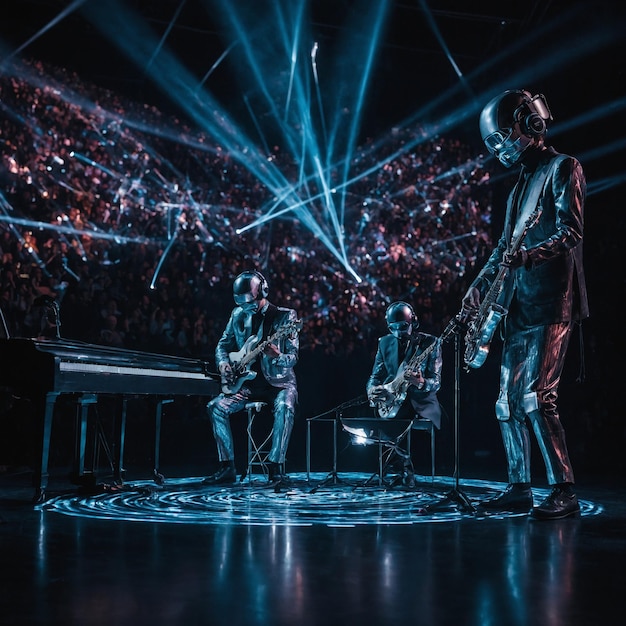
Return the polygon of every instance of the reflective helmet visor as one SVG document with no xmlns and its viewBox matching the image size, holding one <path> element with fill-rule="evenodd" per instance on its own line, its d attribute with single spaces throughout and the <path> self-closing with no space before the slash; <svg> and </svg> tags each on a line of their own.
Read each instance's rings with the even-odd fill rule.
<svg viewBox="0 0 626 626">
<path fill-rule="evenodd" d="M 389 331 L 396 337 L 399 338 L 405 337 L 410 335 L 411 325 L 409 322 L 396 322 L 388 324 Z"/>
<path fill-rule="evenodd" d="M 234 294 L 234 300 L 237 305 L 243 305 L 255 301 L 256 297 L 250 293 L 244 294 Z"/>
<path fill-rule="evenodd" d="M 406 302 L 396 302 L 389 307 L 386 314 L 386 320 L 389 331 L 397 338 L 405 338 L 410 335 L 414 324 L 417 325 L 412 308 Z"/>
<path fill-rule="evenodd" d="M 516 91 L 507 91 L 491 100 L 482 110 L 479 121 L 481 136 L 486 147 L 507 169 L 518 162 L 524 152 L 531 142 L 530 138 L 520 134 L 516 129 L 516 124 L 520 106 L 524 102 L 523 93 Z"/>
<path fill-rule="evenodd" d="M 250 312 L 257 312 L 259 303 L 262 298 L 260 287 L 261 282 L 258 276 L 254 274 L 244 273 L 235 279 L 233 286 L 233 296 L 235 304 Z"/>
<path fill-rule="evenodd" d="M 494 131 L 483 140 L 489 152 L 495 156 L 505 167 L 510 167 L 517 163 L 530 142 L 522 140 L 522 136 L 517 134 L 513 128 Z"/>
</svg>

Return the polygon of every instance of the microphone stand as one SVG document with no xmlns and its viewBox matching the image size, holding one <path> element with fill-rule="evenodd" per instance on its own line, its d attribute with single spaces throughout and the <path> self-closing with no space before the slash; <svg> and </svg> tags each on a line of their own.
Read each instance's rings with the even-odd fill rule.
<svg viewBox="0 0 626 626">
<path fill-rule="evenodd" d="M 431 511 L 441 508 L 445 508 L 448 504 L 455 504 L 462 512 L 475 514 L 476 509 L 469 499 L 460 488 L 459 483 L 459 438 L 460 390 L 461 356 L 461 349 L 459 333 L 460 329 L 458 325 L 454 337 L 455 363 L 454 398 L 454 461 L 455 465 L 454 470 L 454 487 L 438 502 L 425 507 L 426 510 Z"/>
<path fill-rule="evenodd" d="M 309 492 L 311 495 L 321 488 L 331 483 L 335 485 L 342 482 L 338 475 L 337 466 L 337 441 L 339 417 L 342 410 L 355 406 L 359 406 L 367 401 L 367 396 L 361 396 L 343 403 L 329 410 L 310 419 L 309 422 L 320 418 L 334 412 L 335 416 L 333 422 L 333 468 L 331 472 L 315 486 Z M 307 449 L 307 454 L 311 453 Z"/>
</svg>

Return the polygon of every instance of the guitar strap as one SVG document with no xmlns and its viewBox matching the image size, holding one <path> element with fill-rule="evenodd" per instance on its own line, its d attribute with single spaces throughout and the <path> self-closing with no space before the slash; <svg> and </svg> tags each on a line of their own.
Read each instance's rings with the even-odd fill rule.
<svg viewBox="0 0 626 626">
<path fill-rule="evenodd" d="M 513 231 L 511 236 L 510 241 L 514 241 L 525 226 L 530 216 L 537 206 L 537 203 L 546 183 L 549 174 L 554 167 L 561 161 L 566 158 L 565 155 L 560 154 L 541 166 L 538 171 L 532 176 L 524 181 L 523 175 L 521 174 L 515 189 L 510 198 L 509 214 L 513 216 L 513 212 L 517 207 L 517 215 L 515 219 L 515 223 L 511 225 Z M 529 193 L 520 208 L 513 205 L 519 200 L 523 200 L 523 190 L 519 186 L 525 186 L 532 177 L 533 184 Z"/>
</svg>

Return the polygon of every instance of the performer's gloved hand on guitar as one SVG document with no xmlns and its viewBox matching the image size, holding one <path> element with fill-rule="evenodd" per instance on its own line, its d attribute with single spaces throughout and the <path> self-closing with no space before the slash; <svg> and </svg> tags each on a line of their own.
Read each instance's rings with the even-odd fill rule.
<svg viewBox="0 0 626 626">
<path fill-rule="evenodd" d="M 265 347 L 263 351 L 265 355 L 271 358 L 277 358 L 281 353 L 279 349 L 275 344 L 271 343 L 266 346 Z"/>
<path fill-rule="evenodd" d="M 423 389 L 425 384 L 425 380 L 423 376 L 422 371 L 418 369 L 417 371 L 412 371 L 410 370 L 406 371 L 404 375 L 409 384 L 413 385 L 419 390 Z"/>
<path fill-rule="evenodd" d="M 522 246 L 518 251 L 513 253 L 507 252 L 504 253 L 501 263 L 502 266 L 514 269 L 522 266 L 526 266 L 528 262 L 528 253 L 526 249 Z"/>
<path fill-rule="evenodd" d="M 390 391 L 383 385 L 378 385 L 371 387 L 368 391 L 368 398 L 371 407 L 381 402 L 385 402 L 391 399 L 392 395 Z"/>
<path fill-rule="evenodd" d="M 457 318 L 463 324 L 469 323 L 476 315 L 479 309 L 481 301 L 481 297 L 479 289 L 476 287 L 470 287 L 466 293 L 462 300 L 462 308 Z"/>
<path fill-rule="evenodd" d="M 236 377 L 232 367 L 229 362 L 223 362 L 219 364 L 219 372 L 221 377 L 221 381 L 222 385 L 231 386 L 236 382 Z"/>
</svg>

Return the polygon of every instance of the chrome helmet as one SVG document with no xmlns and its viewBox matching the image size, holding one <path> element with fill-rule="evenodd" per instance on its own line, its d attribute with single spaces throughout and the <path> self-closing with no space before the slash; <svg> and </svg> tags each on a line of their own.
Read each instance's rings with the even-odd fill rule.
<svg viewBox="0 0 626 626">
<path fill-rule="evenodd" d="M 246 311 L 253 312 L 258 311 L 260 301 L 267 297 L 269 289 L 266 279 L 259 271 L 245 271 L 237 276 L 233 284 L 233 295 L 235 303 Z"/>
<path fill-rule="evenodd" d="M 419 324 L 412 307 L 407 303 L 403 301 L 399 301 L 391 304 L 388 308 L 385 316 L 388 329 L 393 335 L 399 339 L 409 337 L 413 330 L 418 328 Z"/>
<path fill-rule="evenodd" d="M 546 123 L 553 119 L 547 103 L 543 94 L 532 95 L 527 90 L 508 90 L 494 98 L 482 109 L 479 121 L 481 136 L 486 147 L 505 167 L 509 168 L 518 162 L 527 148 L 531 145 L 536 138 L 545 136 L 547 128 Z"/>
</svg>

